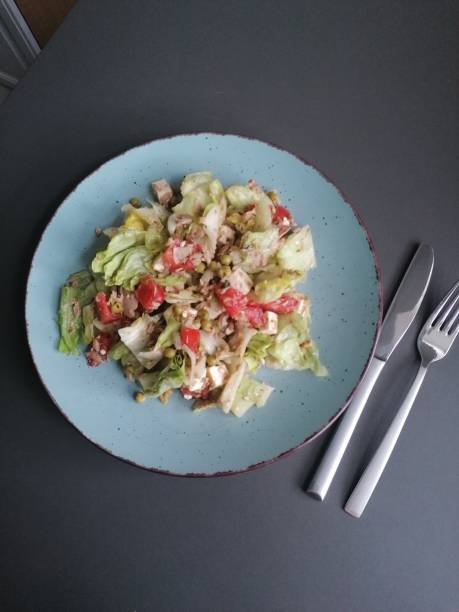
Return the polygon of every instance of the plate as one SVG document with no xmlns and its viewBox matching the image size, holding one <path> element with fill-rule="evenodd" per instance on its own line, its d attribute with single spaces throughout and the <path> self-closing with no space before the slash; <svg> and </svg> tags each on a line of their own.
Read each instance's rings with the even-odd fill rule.
<svg viewBox="0 0 459 612">
<path fill-rule="evenodd" d="M 232 474 L 267 464 L 308 442 L 330 425 L 346 407 L 371 358 L 379 330 L 381 315 L 381 288 L 374 250 L 363 223 L 338 189 L 315 168 L 288 152 L 258 140 L 229 135 L 203 133 L 176 136 L 155 141 L 133 148 L 104 164 L 80 183 L 61 204 L 42 235 L 33 259 L 27 287 L 26 318 L 29 343 L 37 370 L 52 399 L 67 418 L 86 438 L 113 455 L 147 469 L 178 475 L 203 476 Z M 154 399 L 138 405 L 133 399 L 134 385 L 125 379 L 116 363 L 108 363 L 99 368 L 87 368 L 84 356 L 70 358 L 56 351 L 58 336 L 56 314 L 60 288 L 70 273 L 86 267 L 101 243 L 95 237 L 94 228 L 111 226 L 120 220 L 120 205 L 132 197 L 147 198 L 150 181 L 162 177 L 177 185 L 184 174 L 209 168 L 226 185 L 245 182 L 252 177 L 266 188 L 277 188 L 284 204 L 290 208 L 298 224 L 311 225 L 318 265 L 309 275 L 305 289 L 312 302 L 312 335 L 318 344 L 322 360 L 329 371 L 329 377 L 320 379 L 308 372 L 260 370 L 256 377 L 273 385 L 275 390 L 266 406 L 260 409 L 254 408 L 240 419 L 213 409 L 196 415 L 190 409 L 190 404 L 176 393 L 166 406 Z"/>
</svg>

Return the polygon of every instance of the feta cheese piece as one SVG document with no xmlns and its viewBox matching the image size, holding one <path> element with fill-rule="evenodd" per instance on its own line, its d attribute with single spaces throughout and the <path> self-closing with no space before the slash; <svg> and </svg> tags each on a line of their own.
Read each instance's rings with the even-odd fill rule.
<svg viewBox="0 0 459 612">
<path fill-rule="evenodd" d="M 277 334 L 278 330 L 278 314 L 268 311 L 265 314 L 265 323 L 263 327 L 259 329 L 259 332 L 269 335 L 273 335 Z"/>
</svg>

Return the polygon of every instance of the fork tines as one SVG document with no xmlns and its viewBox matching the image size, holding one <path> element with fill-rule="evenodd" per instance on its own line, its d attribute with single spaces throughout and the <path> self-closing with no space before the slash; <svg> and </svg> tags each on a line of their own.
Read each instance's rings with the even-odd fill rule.
<svg viewBox="0 0 459 612">
<path fill-rule="evenodd" d="M 455 284 L 433 312 L 429 319 L 428 323 L 431 327 L 435 327 L 446 334 L 456 335 L 459 331 L 459 281 L 455 283 Z"/>
</svg>

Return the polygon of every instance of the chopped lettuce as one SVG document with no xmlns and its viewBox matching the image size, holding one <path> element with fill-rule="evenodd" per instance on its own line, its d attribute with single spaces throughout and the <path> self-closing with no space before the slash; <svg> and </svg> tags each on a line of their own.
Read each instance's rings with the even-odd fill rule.
<svg viewBox="0 0 459 612">
<path fill-rule="evenodd" d="M 81 289 L 85 289 L 93 280 L 92 274 L 87 270 L 82 270 L 71 275 L 68 279 L 67 284 L 76 288 Z"/>
<path fill-rule="evenodd" d="M 168 237 L 167 232 L 165 231 L 163 226 L 159 227 L 156 225 L 152 225 L 147 228 L 145 235 L 145 244 L 146 248 L 150 251 L 153 256 L 161 252 L 165 245 Z"/>
<path fill-rule="evenodd" d="M 254 290 L 257 300 L 262 303 L 274 301 L 281 297 L 281 295 L 295 287 L 293 286 L 302 279 L 302 275 L 297 272 L 283 271 L 280 276 L 265 279 L 258 282 L 255 286 Z"/>
<path fill-rule="evenodd" d="M 109 357 L 114 360 L 116 361 L 121 360 L 123 356 L 127 355 L 129 353 L 129 349 L 127 347 L 122 341 L 119 341 L 110 349 L 109 353 Z"/>
<path fill-rule="evenodd" d="M 189 276 L 182 274 L 172 274 L 165 277 L 159 278 L 155 278 L 154 281 L 155 283 L 164 287 L 169 287 L 184 286 Z"/>
<path fill-rule="evenodd" d="M 80 289 L 75 286 L 64 285 L 61 290 L 58 318 L 60 331 L 60 338 L 58 346 L 58 351 L 68 354 L 79 355 L 79 347 L 82 322 L 81 317 L 81 308 L 78 300 L 80 293 Z"/>
<path fill-rule="evenodd" d="M 82 309 L 82 318 L 83 330 L 82 339 L 84 344 L 88 345 L 93 341 L 94 337 L 94 320 L 95 316 L 94 307 L 92 304 L 86 304 Z"/>
<path fill-rule="evenodd" d="M 256 273 L 265 269 L 268 263 L 269 259 L 275 252 L 279 244 L 279 233 L 277 228 L 272 227 L 264 231 L 249 231 L 244 233 L 241 239 L 241 266 L 247 273 Z"/>
<path fill-rule="evenodd" d="M 273 342 L 272 336 L 261 333 L 256 333 L 250 340 L 244 355 L 244 359 L 247 364 L 249 372 L 253 372 L 261 365 L 263 365 L 268 354 L 268 350 Z"/>
<path fill-rule="evenodd" d="M 229 210 L 234 211 L 242 211 L 246 209 L 250 204 L 254 204 L 256 200 L 256 195 L 252 190 L 245 186 L 239 185 L 234 185 L 226 189 L 225 194 L 229 204 Z"/>
<path fill-rule="evenodd" d="M 190 192 L 196 189 L 199 185 L 207 184 L 211 182 L 213 177 L 211 172 L 207 171 L 198 172 L 189 174 L 185 176 L 181 184 L 180 191 L 181 189 L 182 196 L 186 196 Z"/>
<path fill-rule="evenodd" d="M 305 226 L 294 231 L 285 241 L 277 253 L 277 259 L 281 267 L 286 270 L 294 270 L 300 272 L 306 272 L 315 267 L 316 263 L 315 255 L 311 232 L 309 226 Z"/>
<path fill-rule="evenodd" d="M 182 386 L 185 376 L 185 364 L 182 356 L 179 353 L 174 359 L 169 361 L 161 370 L 143 374 L 139 376 L 139 381 L 146 395 L 153 397 L 157 397 L 170 389 L 179 388 Z"/>
<path fill-rule="evenodd" d="M 172 346 L 174 342 L 174 336 L 176 332 L 180 329 L 181 323 L 174 318 L 170 317 L 165 328 L 161 333 L 158 338 L 155 345 L 155 349 L 160 350 Z"/>
<path fill-rule="evenodd" d="M 150 357 L 143 354 L 150 341 L 152 325 L 154 325 L 151 318 L 148 314 L 144 313 L 144 314 L 127 327 L 121 328 L 118 331 L 120 339 L 123 343 L 142 365 L 148 369 L 155 365 L 155 360 Z"/>
<path fill-rule="evenodd" d="M 262 231 L 269 229 L 272 225 L 272 220 L 273 204 L 270 198 L 266 194 L 262 193 L 262 195 L 258 199 L 256 203 L 256 207 L 255 226 L 257 230 Z"/>
<path fill-rule="evenodd" d="M 187 192 L 180 203 L 176 205 L 173 209 L 174 214 L 181 215 L 189 215 L 194 217 L 202 213 L 208 204 L 212 201 L 209 193 L 208 184 L 198 186 L 191 191 Z"/>
<path fill-rule="evenodd" d="M 117 270 L 115 276 L 112 275 L 110 280 L 106 278 L 107 284 L 112 284 L 122 286 L 132 291 L 138 283 L 140 278 L 150 272 L 153 258 L 151 252 L 144 246 L 137 246 L 126 250 L 126 253 Z"/>
<path fill-rule="evenodd" d="M 235 416 L 240 417 L 244 415 L 252 406 L 263 407 L 267 401 L 274 388 L 262 382 L 252 379 L 245 375 L 241 383 L 238 388 L 235 397 L 231 406 L 231 411 Z"/>
<path fill-rule="evenodd" d="M 207 258 L 208 264 L 214 258 L 219 230 L 225 219 L 226 211 L 226 200 L 222 197 L 218 202 L 214 203 L 206 208 L 200 222 L 204 229 L 208 241 Z"/>
<path fill-rule="evenodd" d="M 247 364 L 242 360 L 233 370 L 228 379 L 219 398 L 219 403 L 221 406 L 224 413 L 229 413 L 233 404 L 237 391 L 247 370 Z"/>
<path fill-rule="evenodd" d="M 114 256 L 131 247 L 143 244 L 145 240 L 145 232 L 142 231 L 126 229 L 119 232 L 112 238 L 105 249 L 98 252 L 92 262 L 91 266 L 94 273 L 104 273 L 104 267 Z"/>
<path fill-rule="evenodd" d="M 268 350 L 269 357 L 268 361 L 271 366 L 286 370 L 296 369 L 300 370 L 309 369 L 319 376 L 323 376 L 327 373 L 325 368 L 321 365 L 317 348 L 314 342 L 310 339 L 309 330 L 310 321 L 309 318 L 309 312 L 306 317 L 295 312 L 290 314 L 280 315 L 278 319 L 278 334 L 274 337 L 274 341 L 272 345 Z"/>
<path fill-rule="evenodd" d="M 85 288 L 81 290 L 79 298 L 79 302 L 81 307 L 83 308 L 91 303 L 94 299 L 98 291 L 96 282 L 92 280 L 92 282 L 88 284 Z"/>
</svg>

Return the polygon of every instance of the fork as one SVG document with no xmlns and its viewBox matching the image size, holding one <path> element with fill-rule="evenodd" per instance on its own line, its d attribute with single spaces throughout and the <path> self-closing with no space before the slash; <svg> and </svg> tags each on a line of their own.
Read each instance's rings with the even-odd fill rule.
<svg viewBox="0 0 459 612">
<path fill-rule="evenodd" d="M 435 309 L 427 320 L 418 337 L 417 344 L 421 359 L 421 364 L 417 374 L 403 402 L 378 448 L 354 489 L 344 508 L 347 513 L 356 518 L 361 516 L 381 476 L 394 448 L 430 365 L 446 356 L 459 332 L 459 280 L 451 289 Z"/>
</svg>

